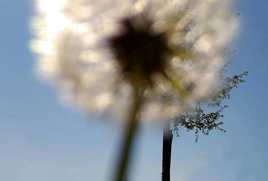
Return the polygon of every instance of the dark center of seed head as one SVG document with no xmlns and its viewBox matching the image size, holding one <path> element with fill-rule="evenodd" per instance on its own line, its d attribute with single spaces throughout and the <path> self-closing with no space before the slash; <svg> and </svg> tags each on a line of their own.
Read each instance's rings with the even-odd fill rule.
<svg viewBox="0 0 268 181">
<path fill-rule="evenodd" d="M 146 83 L 153 84 L 153 76 L 157 74 L 164 74 L 165 69 L 167 65 L 167 56 L 169 50 L 165 34 L 161 33 L 154 32 L 151 26 L 151 22 L 140 17 L 130 17 L 122 20 L 121 24 L 122 30 L 116 35 L 109 38 L 108 42 L 116 61 L 122 74 L 127 81 L 138 81 Z"/>
</svg>

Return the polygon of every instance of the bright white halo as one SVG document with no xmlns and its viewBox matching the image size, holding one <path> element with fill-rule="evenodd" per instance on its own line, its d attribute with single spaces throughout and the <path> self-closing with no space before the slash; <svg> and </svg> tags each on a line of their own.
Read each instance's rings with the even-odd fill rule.
<svg viewBox="0 0 268 181">
<path fill-rule="evenodd" d="M 113 114 L 119 119 L 127 112 L 131 89 L 120 73 L 113 59 L 115 58 L 106 42 L 108 38 L 120 32 L 120 21 L 125 18 L 140 15 L 148 17 L 152 21 L 151 30 L 158 33 L 164 33 L 168 35 L 168 44 L 172 46 L 176 53 L 176 47 L 184 46 L 187 51 L 192 52 L 193 56 L 181 58 L 174 53 L 168 61 L 170 74 L 174 80 L 185 86 L 194 85 L 187 97 L 180 96 L 171 84 L 161 77 L 156 77 L 154 88 L 145 90 L 146 101 L 142 114 L 142 120 L 167 120 L 188 109 L 197 102 L 204 100 L 213 94 L 218 86 L 221 71 L 223 67 L 225 50 L 229 47 L 238 29 L 238 21 L 232 9 L 233 2 L 230 0 L 129 0 L 36 0 L 36 12 L 32 22 L 34 37 L 31 43 L 32 50 L 37 54 L 38 59 L 37 68 L 42 77 L 56 85 L 60 91 L 60 95 L 66 101 L 79 107 L 89 113 L 99 112 Z"/>
</svg>

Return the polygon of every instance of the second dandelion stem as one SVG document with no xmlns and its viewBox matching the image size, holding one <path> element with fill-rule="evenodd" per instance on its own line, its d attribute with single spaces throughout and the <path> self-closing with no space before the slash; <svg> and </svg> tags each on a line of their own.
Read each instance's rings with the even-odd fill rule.
<svg viewBox="0 0 268 181">
<path fill-rule="evenodd" d="M 170 181 L 170 174 L 171 160 L 172 146 L 173 134 L 171 129 L 168 123 L 168 126 L 164 129 L 163 138 L 163 144 L 162 161 L 162 181 Z"/>
</svg>

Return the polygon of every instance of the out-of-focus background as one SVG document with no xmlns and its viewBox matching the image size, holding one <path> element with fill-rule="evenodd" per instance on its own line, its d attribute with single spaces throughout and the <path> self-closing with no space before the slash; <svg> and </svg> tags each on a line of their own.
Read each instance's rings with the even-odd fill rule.
<svg viewBox="0 0 268 181">
<path fill-rule="evenodd" d="M 29 0 L 0 0 L 0 54 L 1 58 L 0 75 L 0 180 L 10 181 L 108 181 L 114 169 L 113 165 L 120 139 L 120 129 L 114 125 L 99 121 L 92 121 L 87 117 L 72 109 L 62 106 L 58 101 L 56 91 L 38 80 L 33 67 L 36 60 L 28 48 L 29 40 L 31 36 L 29 25 L 32 12 L 33 3 Z M 235 47 L 236 52 L 231 56 L 232 62 L 229 73 L 239 73 L 245 70 L 249 71 L 248 81 L 232 92 L 231 100 L 227 103 L 231 106 L 224 113 L 225 128 L 228 133 L 214 132 L 209 136 L 201 136 L 198 143 L 194 143 L 195 135 L 188 133 L 182 134 L 180 138 L 174 138 L 172 169 L 172 181 L 194 181 L 198 180 L 215 181 L 245 181 L 268 180 L 267 170 L 268 166 L 268 148 L 267 144 L 268 130 L 267 112 L 268 90 L 267 76 L 268 72 L 268 25 L 267 21 L 268 13 L 268 1 L 264 0 L 253 1 L 249 0 L 237 1 L 237 10 L 240 14 L 241 20 L 240 36 Z M 137 140 L 137 145 L 131 175 L 133 181 L 140 180 L 156 181 L 161 179 L 161 165 L 162 129 L 144 124 Z"/>
</svg>

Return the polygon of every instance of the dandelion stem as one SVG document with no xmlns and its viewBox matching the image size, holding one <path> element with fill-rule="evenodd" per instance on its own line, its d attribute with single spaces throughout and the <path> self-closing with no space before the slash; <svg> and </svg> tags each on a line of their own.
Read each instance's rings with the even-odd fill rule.
<svg viewBox="0 0 268 181">
<path fill-rule="evenodd" d="M 122 146 L 119 155 L 119 157 L 115 174 L 115 178 L 114 181 L 123 181 L 127 179 L 127 174 L 128 168 L 132 153 L 131 153 L 133 149 L 133 142 L 134 140 L 139 127 L 139 124 L 138 115 L 142 106 L 143 100 L 143 90 L 137 87 L 133 87 L 133 98 L 132 103 L 130 106 L 129 114 L 126 121 L 126 127 L 124 131 Z"/>
<path fill-rule="evenodd" d="M 171 160 L 172 146 L 173 134 L 171 129 L 170 128 L 168 123 L 168 125 L 165 129 L 164 127 L 163 140 L 162 164 L 162 181 L 170 181 L 170 172 Z"/>
</svg>

